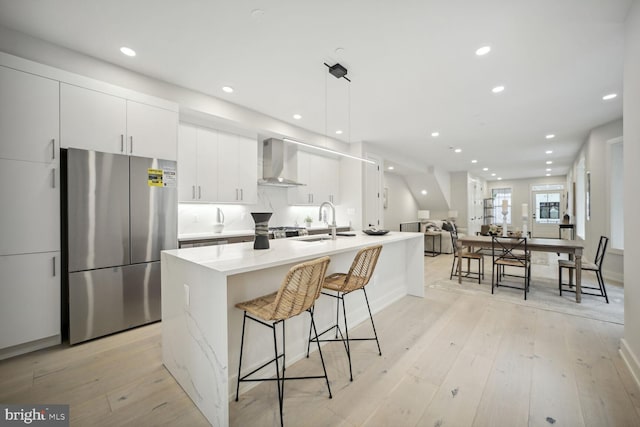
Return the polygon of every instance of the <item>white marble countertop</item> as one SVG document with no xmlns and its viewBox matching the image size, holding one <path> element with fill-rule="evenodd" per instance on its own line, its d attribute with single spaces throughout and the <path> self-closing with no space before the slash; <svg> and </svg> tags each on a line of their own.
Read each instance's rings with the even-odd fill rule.
<svg viewBox="0 0 640 427">
<path fill-rule="evenodd" d="M 199 233 L 184 233 L 178 235 L 178 241 L 183 242 L 212 239 L 221 239 L 233 237 L 248 236 L 254 236 L 254 229 L 236 230 L 224 230 L 220 233 L 216 233 L 212 231 Z M 307 229 L 308 231 L 327 230 L 329 229 L 325 226 L 319 226 L 317 227 L 312 227 Z M 349 225 L 338 225 L 337 228 L 349 228 Z"/>
<path fill-rule="evenodd" d="M 294 238 L 270 240 L 270 248 L 265 250 L 254 250 L 252 242 L 224 245 L 179 249 L 163 251 L 165 253 L 209 268 L 224 274 L 229 275 L 258 270 L 291 263 L 301 262 L 317 257 L 345 252 L 376 244 L 385 244 L 415 238 L 423 239 L 424 233 L 398 232 L 391 232 L 383 236 L 370 236 L 359 231 L 351 231 L 356 236 L 348 237 L 338 236 L 336 240 L 324 240 L 312 242 L 300 241 L 317 238 L 318 236 L 307 236 Z"/>
</svg>

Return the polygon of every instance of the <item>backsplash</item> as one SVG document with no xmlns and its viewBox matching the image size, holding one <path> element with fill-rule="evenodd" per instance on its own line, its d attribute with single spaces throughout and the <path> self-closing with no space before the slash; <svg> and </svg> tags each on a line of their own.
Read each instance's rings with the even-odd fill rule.
<svg viewBox="0 0 640 427">
<path fill-rule="evenodd" d="M 325 223 L 318 221 L 318 206 L 292 206 L 287 203 L 287 188 L 258 186 L 258 203 L 254 205 L 193 203 L 178 203 L 178 234 L 208 233 L 213 231 L 213 225 L 216 221 L 216 208 L 220 208 L 225 216 L 224 231 L 253 229 L 254 225 L 250 212 L 272 212 L 273 214 L 269 222 L 269 226 L 304 226 L 304 219 L 307 215 L 314 219 L 311 227 L 319 227 Z M 337 225 L 351 225 L 356 210 L 340 205 L 336 207 Z M 330 212 L 327 217 L 331 219 Z"/>
</svg>

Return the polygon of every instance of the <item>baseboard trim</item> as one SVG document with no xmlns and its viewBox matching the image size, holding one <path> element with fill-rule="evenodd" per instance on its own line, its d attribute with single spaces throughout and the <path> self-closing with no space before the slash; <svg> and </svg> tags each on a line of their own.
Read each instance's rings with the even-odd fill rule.
<svg viewBox="0 0 640 427">
<path fill-rule="evenodd" d="M 638 387 L 640 387 L 640 363 L 637 357 L 632 351 L 623 337 L 620 341 L 620 347 L 619 351 L 621 356 L 625 363 Z"/>
<path fill-rule="evenodd" d="M 61 344 L 62 340 L 60 335 L 55 335 L 53 336 L 9 347 L 0 350 L 0 360 L 6 359 L 31 352 Z"/>
</svg>

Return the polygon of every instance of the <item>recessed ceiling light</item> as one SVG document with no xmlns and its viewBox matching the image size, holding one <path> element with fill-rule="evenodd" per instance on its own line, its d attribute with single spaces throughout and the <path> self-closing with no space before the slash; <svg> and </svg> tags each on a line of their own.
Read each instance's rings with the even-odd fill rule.
<svg viewBox="0 0 640 427">
<path fill-rule="evenodd" d="M 463 151 L 461 150 L 463 149 L 457 148 L 453 151 L 456 153 L 459 153 Z"/>
<path fill-rule="evenodd" d="M 603 100 L 609 100 L 613 99 L 617 97 L 617 94 L 615 93 L 610 93 L 612 94 L 608 94 L 602 97 Z"/>
<path fill-rule="evenodd" d="M 340 135 L 344 132 L 341 130 L 336 130 L 336 132 L 335 133 L 339 135 Z"/>
<path fill-rule="evenodd" d="M 388 170 L 394 170 L 394 166 L 390 166 L 389 165 Z"/>
<path fill-rule="evenodd" d="M 497 180 L 502 180 L 502 177 L 498 177 Z"/>
<path fill-rule="evenodd" d="M 546 174 L 547 178 L 548 177 L 552 175 L 549 173 Z"/>
<path fill-rule="evenodd" d="M 505 89 L 505 87 L 503 86 L 497 86 L 492 89 L 493 94 L 494 93 L 500 93 L 504 91 Z"/>
<path fill-rule="evenodd" d="M 229 93 L 233 93 L 234 91 L 234 89 L 232 87 L 228 86 L 223 86 L 222 89 L 224 92 Z"/>
<path fill-rule="evenodd" d="M 121 53 L 122 53 L 127 56 L 132 57 L 136 56 L 136 52 L 132 49 L 128 47 L 124 46 L 120 48 Z"/>
<path fill-rule="evenodd" d="M 433 137 L 437 137 L 439 136 L 439 132 L 435 131 L 437 132 L 432 132 L 431 135 Z"/>
<path fill-rule="evenodd" d="M 299 114 L 294 114 L 293 117 L 294 119 L 298 120 L 302 118 L 303 117 Z"/>
<path fill-rule="evenodd" d="M 427 190 L 423 190 L 422 189 L 421 194 L 426 195 L 427 195 Z"/>
<path fill-rule="evenodd" d="M 549 165 L 553 163 L 552 161 L 546 161 L 546 164 Z"/>
<path fill-rule="evenodd" d="M 491 47 L 489 46 L 485 46 L 478 48 L 476 51 L 476 55 L 481 56 L 485 55 L 491 51 Z"/>
<path fill-rule="evenodd" d="M 551 150 L 547 150 L 546 149 L 545 154 L 551 154 L 554 152 Z"/>
<path fill-rule="evenodd" d="M 472 162 L 471 163 L 475 164 L 476 163 L 479 161 L 475 159 L 470 161 Z"/>
<path fill-rule="evenodd" d="M 553 134 L 549 134 L 544 137 L 547 139 L 552 139 L 556 136 Z"/>
<path fill-rule="evenodd" d="M 486 171 L 490 170 L 489 169 L 488 167 L 485 167 L 481 170 Z"/>
<path fill-rule="evenodd" d="M 553 169 L 550 168 L 546 168 L 546 172 L 549 172 Z"/>
<path fill-rule="evenodd" d="M 492 173 L 491 175 L 492 177 L 497 175 L 495 174 L 497 173 Z"/>
</svg>

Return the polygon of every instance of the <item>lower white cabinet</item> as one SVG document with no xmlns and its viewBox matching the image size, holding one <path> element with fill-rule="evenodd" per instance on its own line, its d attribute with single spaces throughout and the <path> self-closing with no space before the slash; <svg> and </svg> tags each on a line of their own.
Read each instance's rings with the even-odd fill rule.
<svg viewBox="0 0 640 427">
<path fill-rule="evenodd" d="M 52 252 L 18 255 L 0 256 L 0 300 L 0 348 L 5 348 L 61 334 L 60 318 L 61 314 L 60 265 L 60 251 Z"/>
<path fill-rule="evenodd" d="M 50 164 L 0 159 L 0 198 L 3 202 L 3 207 L 0 211 L 0 255 L 4 255 L 56 251 L 60 251 L 60 177 L 59 170 L 55 164 Z"/>
</svg>

